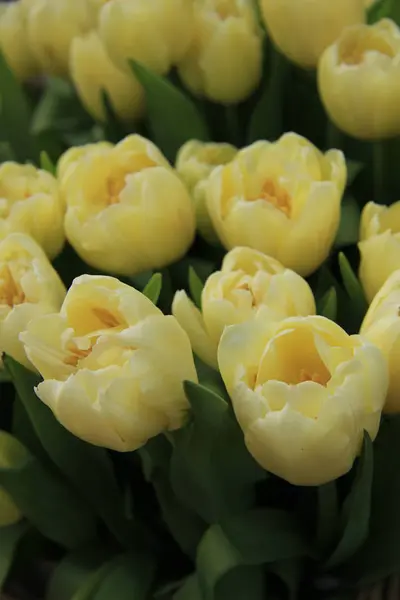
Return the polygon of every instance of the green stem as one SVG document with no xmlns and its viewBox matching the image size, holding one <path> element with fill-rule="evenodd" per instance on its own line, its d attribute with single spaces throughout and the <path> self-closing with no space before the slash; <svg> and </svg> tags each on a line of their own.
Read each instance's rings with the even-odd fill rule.
<svg viewBox="0 0 400 600">
<path fill-rule="evenodd" d="M 228 135 L 227 139 L 234 145 L 239 147 L 241 144 L 241 133 L 239 120 L 238 115 L 238 109 L 236 105 L 227 105 L 225 109 L 226 123 L 227 131 Z"/>
<path fill-rule="evenodd" d="M 335 531 L 337 522 L 338 510 L 338 500 L 337 495 L 336 482 L 333 481 L 326 484 L 319 486 L 317 490 L 318 496 L 318 516 L 317 539 L 317 545 L 323 553 L 324 552 L 329 551 L 329 547 L 333 541 Z"/>
<path fill-rule="evenodd" d="M 326 134 L 326 145 L 327 149 L 342 149 L 343 145 L 344 137 L 343 139 L 343 134 L 336 126 L 332 121 L 328 120 Z"/>
<path fill-rule="evenodd" d="M 373 187 L 374 191 L 374 202 L 379 204 L 383 204 L 385 200 L 384 197 L 385 169 L 385 141 L 378 141 L 373 144 L 373 179 L 374 183 Z"/>
</svg>

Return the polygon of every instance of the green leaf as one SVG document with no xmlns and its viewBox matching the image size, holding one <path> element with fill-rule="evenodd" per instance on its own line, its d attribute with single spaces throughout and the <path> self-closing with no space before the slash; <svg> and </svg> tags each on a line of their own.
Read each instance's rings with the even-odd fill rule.
<svg viewBox="0 0 400 600">
<path fill-rule="evenodd" d="M 346 160 L 347 172 L 347 187 L 350 187 L 355 180 L 364 168 L 365 166 L 362 162 L 350 160 Z"/>
<path fill-rule="evenodd" d="M 185 391 L 192 410 L 192 419 L 186 427 L 175 433 L 173 452 L 171 462 L 171 479 L 172 487 L 179 500 L 188 508 L 198 514 L 208 523 L 216 522 L 225 515 L 244 510 L 250 506 L 254 499 L 254 485 L 266 477 L 266 473 L 257 464 L 248 452 L 244 444 L 243 435 L 228 403 L 216 393 L 209 389 L 191 382 L 185 382 Z"/>
<path fill-rule="evenodd" d="M 106 91 L 102 90 L 101 94 L 104 110 L 106 117 L 104 128 L 104 131 L 106 139 L 114 143 L 118 142 L 126 135 L 126 131 L 115 112 L 110 98 Z"/>
<path fill-rule="evenodd" d="M 143 294 L 149 298 L 156 306 L 161 292 L 162 286 L 162 273 L 155 273 L 151 278 L 146 285 L 143 290 Z"/>
<path fill-rule="evenodd" d="M 337 314 L 337 293 L 335 287 L 331 287 L 321 299 L 319 303 L 318 314 L 319 314 L 331 320 L 335 321 Z"/>
<path fill-rule="evenodd" d="M 338 248 L 358 243 L 359 238 L 359 233 L 361 213 L 356 200 L 351 196 L 346 196 L 342 202 L 341 213 L 341 218 L 339 227 L 334 246 Z"/>
<path fill-rule="evenodd" d="M 237 515 L 225 520 L 221 525 L 214 525 L 209 528 L 199 545 L 197 559 L 197 570 L 201 589 L 205 600 L 214 600 L 217 596 L 218 587 L 224 579 L 236 569 L 304 556 L 308 551 L 295 519 L 292 515 L 278 510 L 260 510 L 252 510 L 242 515 Z"/>
<path fill-rule="evenodd" d="M 73 596 L 91 576 L 95 572 L 110 558 L 110 551 L 97 544 L 94 546 L 87 546 L 79 549 L 67 554 L 65 558 L 57 565 L 52 575 L 47 588 L 46 595 L 46 600 L 70 600 Z"/>
<path fill-rule="evenodd" d="M 193 267 L 191 265 L 189 268 L 189 289 L 193 300 L 197 307 L 201 310 L 201 303 L 202 293 L 204 286 L 204 284 L 197 274 Z"/>
<path fill-rule="evenodd" d="M 102 565 L 99 569 L 95 571 L 87 578 L 83 584 L 74 594 L 71 598 L 71 600 L 93 600 L 95 592 L 99 589 L 101 583 L 108 573 L 112 571 L 115 565 L 118 564 L 119 558 L 116 558 Z"/>
<path fill-rule="evenodd" d="M 26 521 L 24 521 L 5 527 L 0 528 L 0 592 L 3 588 L 3 586 L 13 562 L 18 545 L 22 537 L 24 536 L 28 529 L 28 525 Z"/>
<path fill-rule="evenodd" d="M 297 558 L 291 559 L 277 562 L 269 566 L 268 567 L 268 571 L 275 574 L 283 583 L 287 587 L 289 600 L 296 600 L 299 594 L 299 590 L 303 575 L 303 570 L 304 566 L 301 560 Z"/>
<path fill-rule="evenodd" d="M 377 0 L 369 9 L 367 15 L 367 20 L 370 25 L 384 18 L 388 18 L 393 19 L 399 26 L 400 22 L 400 7 L 397 0 Z"/>
<path fill-rule="evenodd" d="M 202 595 L 198 578 L 196 574 L 189 576 L 183 585 L 173 597 L 173 600 L 203 600 L 203 595 Z"/>
<path fill-rule="evenodd" d="M 374 443 L 374 473 L 372 487 L 372 493 L 369 535 L 363 546 L 353 559 L 346 564 L 346 575 L 358 585 L 365 584 L 373 584 L 399 572 L 400 558 L 400 508 L 400 414 L 384 418 L 378 436 Z"/>
<path fill-rule="evenodd" d="M 129 546 L 131 542 L 132 527 L 124 517 L 122 496 L 114 475 L 112 464 L 107 453 L 104 449 L 90 445 L 77 438 L 67 431 L 55 418 L 50 410 L 39 400 L 34 392 L 34 388 L 39 382 L 38 378 L 22 366 L 7 356 L 4 363 L 10 372 L 18 394 L 28 414 L 36 433 L 49 456 L 65 476 L 76 488 L 104 521 L 112 533 L 123 543 Z"/>
<path fill-rule="evenodd" d="M 339 265 L 344 287 L 351 301 L 354 312 L 358 320 L 361 322 L 368 308 L 367 301 L 362 287 L 357 277 L 351 267 L 345 255 L 341 252 L 339 255 Z"/>
<path fill-rule="evenodd" d="M 108 571 L 95 592 L 92 596 L 92 600 L 109 600 L 117 596 L 119 600 L 146 600 L 153 582 L 155 571 L 155 562 L 144 554 L 131 555 L 121 556 L 116 562 L 111 570 Z"/>
<path fill-rule="evenodd" d="M 1 383 L 10 382 L 11 380 L 10 375 L 6 369 L 4 368 L 0 368 L 0 385 Z"/>
<path fill-rule="evenodd" d="M 91 539 L 95 536 L 96 524 L 92 514 L 72 489 L 68 487 L 62 479 L 44 468 L 17 439 L 2 430 L 0 434 L 0 483 L 9 494 L 22 513 L 40 532 L 48 538 L 68 548 L 74 548 Z"/>
<path fill-rule="evenodd" d="M 56 167 L 51 160 L 48 155 L 46 151 L 42 151 L 40 154 L 40 165 L 41 169 L 45 170 L 51 174 L 56 176 Z"/>
<path fill-rule="evenodd" d="M 0 129 L 5 135 L 5 140 L 9 142 L 16 160 L 20 162 L 31 161 L 38 163 L 39 156 L 39 152 L 34 139 L 30 133 L 30 125 L 31 111 L 25 94 L 20 84 L 7 64 L 1 52 L 0 53 Z"/>
<path fill-rule="evenodd" d="M 207 142 L 210 138 L 206 123 L 192 100 L 184 94 L 165 78 L 154 73 L 136 61 L 130 61 L 131 67 L 135 75 L 143 87 L 145 92 L 148 117 L 155 142 L 172 162 L 174 161 L 177 151 L 187 140 L 194 139 Z"/>
<path fill-rule="evenodd" d="M 333 542 L 338 522 L 338 495 L 336 485 L 336 481 L 333 481 L 320 486 L 317 488 L 318 500 L 318 512 L 317 535 L 317 546 L 321 553 L 325 553 L 331 546 Z"/>
<path fill-rule="evenodd" d="M 344 504 L 342 516 L 344 527 L 340 540 L 336 548 L 326 563 L 326 568 L 332 568 L 347 562 L 363 544 L 368 539 L 371 508 L 371 494 L 374 468 L 373 463 L 373 449 L 372 442 L 367 432 L 364 432 L 364 438 L 363 451 L 358 463 L 357 474 L 350 493 Z"/>
</svg>

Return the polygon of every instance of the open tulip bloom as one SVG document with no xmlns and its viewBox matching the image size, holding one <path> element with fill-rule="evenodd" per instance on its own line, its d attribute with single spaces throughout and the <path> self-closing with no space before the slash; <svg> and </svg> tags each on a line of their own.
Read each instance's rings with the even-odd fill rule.
<svg viewBox="0 0 400 600">
<path fill-rule="evenodd" d="M 0 599 L 15 600 L 398 600 L 400 579 L 400 0 L 13 0 L 0 2 Z"/>
</svg>

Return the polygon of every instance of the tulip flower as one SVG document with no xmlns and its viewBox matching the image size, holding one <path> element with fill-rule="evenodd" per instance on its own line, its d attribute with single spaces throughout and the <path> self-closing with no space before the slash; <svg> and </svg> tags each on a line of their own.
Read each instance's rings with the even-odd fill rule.
<svg viewBox="0 0 400 600">
<path fill-rule="evenodd" d="M 359 336 L 350 336 L 335 323 L 323 317 L 312 316 L 300 318 L 290 318 L 273 324 L 260 313 L 256 319 L 226 328 L 221 339 L 218 352 L 218 361 L 221 373 L 231 398 L 236 416 L 245 436 L 245 442 L 249 451 L 263 468 L 295 485 L 320 485 L 336 479 L 349 471 L 360 452 L 365 431 L 374 439 L 377 434 L 388 387 L 388 370 L 385 358 L 377 347 Z"/>
<path fill-rule="evenodd" d="M 65 239 L 63 223 L 64 209 L 56 179 L 46 171 L 38 169 L 28 164 L 24 165 L 13 162 L 6 162 L 0 165 L 0 241 L 10 233 L 17 232 L 26 233 L 35 239 L 51 259 L 57 256 L 63 247 Z"/>
<path fill-rule="evenodd" d="M 183 387 L 183 380 L 197 381 L 189 339 L 174 317 L 165 315 L 143 294 L 111 277 L 84 275 L 74 280 L 59 313 L 36 318 L 29 323 L 27 331 L 21 335 L 27 355 L 44 379 L 36 389 L 37 395 L 53 412 L 58 421 L 73 434 L 90 443 L 120 451 L 131 451 L 137 449 L 159 433 L 181 427 L 185 421 L 188 406 Z"/>
<path fill-rule="evenodd" d="M 311 274 L 324 262 L 330 252 L 340 221 L 341 201 L 346 181 L 346 168 L 344 156 L 340 151 L 332 150 L 324 154 L 304 138 L 294 133 L 287 133 L 274 143 L 260 141 L 239 152 L 236 158 L 226 166 L 216 168 L 209 177 L 206 194 L 208 210 L 215 230 L 224 246 L 228 249 L 238 246 L 248 246 L 275 258 L 285 266 L 304 276 Z"/>
<path fill-rule="evenodd" d="M 400 114 L 398 107 L 400 100 L 400 28 L 390 19 L 384 19 L 373 25 L 359 25 L 346 29 L 334 44 L 327 49 L 322 56 L 318 68 L 318 78 L 320 94 L 325 107 L 332 121 L 346 133 L 356 138 L 368 140 L 378 140 L 400 135 Z"/>
<path fill-rule="evenodd" d="M 196 307 L 184 291 L 178 291 L 175 295 L 172 308 L 174 315 L 188 334 L 194 351 L 205 362 L 217 369 L 217 352 L 218 344 L 225 327 L 253 319 L 261 309 L 268 309 L 268 320 L 278 320 L 291 316 L 303 316 L 315 314 L 315 301 L 311 290 L 306 281 L 294 272 L 285 268 L 276 260 L 252 249 L 237 247 L 229 252 L 225 257 L 220 271 L 214 273 L 207 279 L 202 294 L 202 308 L 201 313 Z"/>
<path fill-rule="evenodd" d="M 25 80 L 38 74 L 40 69 L 30 47 L 27 35 L 29 12 L 29 7 L 25 1 L 21 0 L 7 4 L 0 5 L 0 48 L 9 66 L 18 79 Z"/>
</svg>

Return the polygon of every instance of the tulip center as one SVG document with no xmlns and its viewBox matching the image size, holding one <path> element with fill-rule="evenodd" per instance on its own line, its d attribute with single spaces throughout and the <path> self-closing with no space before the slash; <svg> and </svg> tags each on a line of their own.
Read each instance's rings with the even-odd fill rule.
<svg viewBox="0 0 400 600">
<path fill-rule="evenodd" d="M 326 386 L 330 378 L 330 374 L 327 371 L 323 373 L 315 372 L 310 372 L 305 369 L 300 369 L 299 383 L 310 381 L 321 385 Z"/>
<path fill-rule="evenodd" d="M 5 305 L 11 307 L 24 303 L 26 298 L 21 286 L 14 278 L 9 266 L 4 265 L 0 267 L 0 305 Z"/>
<path fill-rule="evenodd" d="M 237 14 L 236 6 L 232 0 L 217 0 L 215 7 L 216 12 L 221 19 L 224 20 L 228 18 L 233 15 Z"/>
<path fill-rule="evenodd" d="M 107 184 L 108 204 L 111 205 L 119 203 L 119 197 L 126 184 L 125 180 L 125 176 L 119 176 L 117 177 L 109 177 L 107 180 Z"/>
<path fill-rule="evenodd" d="M 274 180 L 269 178 L 265 180 L 262 186 L 261 191 L 257 198 L 254 198 L 254 200 L 262 199 L 271 204 L 282 212 L 288 217 L 290 217 L 291 211 L 291 200 L 290 196 L 287 191 Z"/>
<path fill-rule="evenodd" d="M 340 50 L 340 62 L 350 66 L 356 66 L 363 63 L 368 52 L 373 52 L 381 54 L 391 58 L 395 58 L 395 51 L 385 39 L 377 36 L 372 36 L 365 39 L 352 39 L 343 44 Z"/>
</svg>

